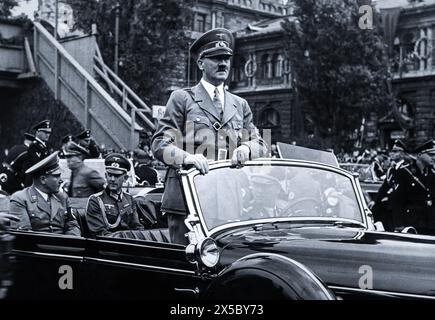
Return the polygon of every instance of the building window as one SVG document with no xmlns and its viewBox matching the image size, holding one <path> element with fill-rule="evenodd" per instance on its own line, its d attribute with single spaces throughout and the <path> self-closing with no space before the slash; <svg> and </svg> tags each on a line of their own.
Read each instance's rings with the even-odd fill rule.
<svg viewBox="0 0 435 320">
<path fill-rule="evenodd" d="M 283 59 L 282 55 L 278 54 L 276 54 L 273 56 L 272 63 L 272 77 L 277 78 L 283 77 L 282 76 L 283 74 L 282 69 L 283 63 Z"/>
<path fill-rule="evenodd" d="M 268 54 L 264 54 L 261 59 L 261 66 L 262 74 L 261 74 L 263 79 L 271 78 L 271 58 Z"/>
<path fill-rule="evenodd" d="M 195 16 L 193 30 L 199 32 L 205 32 L 206 26 L 206 19 L 207 15 L 205 14 L 200 13 L 196 13 Z"/>
<path fill-rule="evenodd" d="M 262 129 L 270 129 L 271 133 L 272 143 L 276 143 L 277 141 L 281 141 L 281 130 L 280 115 L 278 111 L 274 108 L 269 106 L 262 112 L 261 111 L 259 122 L 259 127 Z"/>
</svg>

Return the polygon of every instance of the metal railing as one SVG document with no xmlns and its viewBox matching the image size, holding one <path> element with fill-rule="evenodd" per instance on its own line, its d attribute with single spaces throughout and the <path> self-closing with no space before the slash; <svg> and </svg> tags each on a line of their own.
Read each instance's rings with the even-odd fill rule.
<svg viewBox="0 0 435 320">
<path fill-rule="evenodd" d="M 41 77 L 54 93 L 55 98 L 61 101 L 85 127 L 91 129 L 95 138 L 99 143 L 103 143 L 108 147 L 126 149 L 133 149 L 138 144 L 138 132 L 142 129 L 136 122 L 132 121 L 131 115 L 117 103 L 110 95 L 67 51 L 40 23 L 34 21 L 34 59 L 36 67 Z"/>
<path fill-rule="evenodd" d="M 105 64 L 99 49 L 97 45 L 96 54 L 94 57 L 95 64 L 94 65 L 94 70 L 99 77 L 106 83 L 110 91 L 118 97 L 122 108 L 129 114 L 137 114 L 138 118 L 136 119 L 143 128 L 152 131 L 156 129 L 152 117 L 152 109 L 127 85 L 120 79 L 118 75 L 114 72 Z"/>
</svg>

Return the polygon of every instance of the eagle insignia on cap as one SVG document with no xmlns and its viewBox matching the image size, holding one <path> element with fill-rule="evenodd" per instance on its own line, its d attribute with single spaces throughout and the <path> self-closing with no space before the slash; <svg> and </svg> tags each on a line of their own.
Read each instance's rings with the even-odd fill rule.
<svg viewBox="0 0 435 320">
<path fill-rule="evenodd" d="M 119 163 L 113 162 L 111 165 L 111 167 L 118 168 L 120 167 Z"/>
</svg>

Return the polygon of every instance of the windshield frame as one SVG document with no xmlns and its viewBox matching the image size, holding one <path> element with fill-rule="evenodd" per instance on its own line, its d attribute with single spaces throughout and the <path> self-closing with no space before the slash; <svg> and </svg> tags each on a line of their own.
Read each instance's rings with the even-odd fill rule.
<svg viewBox="0 0 435 320">
<path fill-rule="evenodd" d="M 365 202 L 363 194 L 357 178 L 349 172 L 343 169 L 319 163 L 299 160 L 273 159 L 259 159 L 246 162 L 244 166 L 258 166 L 262 165 L 283 166 L 302 167 L 306 168 L 326 170 L 344 176 L 350 180 L 353 188 L 360 212 L 362 216 L 362 221 L 344 218 L 318 217 L 290 217 L 253 219 L 244 221 L 235 221 L 208 229 L 205 220 L 203 213 L 200 206 L 200 202 L 194 182 L 194 178 L 200 174 L 198 170 L 194 169 L 180 171 L 182 182 L 183 190 L 189 212 L 188 220 L 200 220 L 200 229 L 204 236 L 209 237 L 226 230 L 236 227 L 263 224 L 263 223 L 282 222 L 320 221 L 329 222 L 337 221 L 346 222 L 354 222 L 360 225 L 366 229 L 369 229 L 369 223 L 367 215 L 368 208 Z M 229 160 L 217 161 L 209 162 L 209 171 L 225 168 L 229 168 L 233 167 Z"/>
</svg>

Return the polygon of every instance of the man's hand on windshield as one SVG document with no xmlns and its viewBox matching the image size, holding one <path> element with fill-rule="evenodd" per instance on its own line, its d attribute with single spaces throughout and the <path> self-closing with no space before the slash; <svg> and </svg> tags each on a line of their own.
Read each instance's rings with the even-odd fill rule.
<svg viewBox="0 0 435 320">
<path fill-rule="evenodd" d="M 192 165 L 202 173 L 200 174 L 206 174 L 209 172 L 209 168 L 208 161 L 202 154 L 195 154 L 193 155 L 189 154 L 184 160 L 183 164 L 186 165 Z"/>
<path fill-rule="evenodd" d="M 234 150 L 231 161 L 232 165 L 242 165 L 247 161 L 249 160 L 250 151 L 249 147 L 245 145 L 242 145 L 240 146 Z"/>
</svg>

